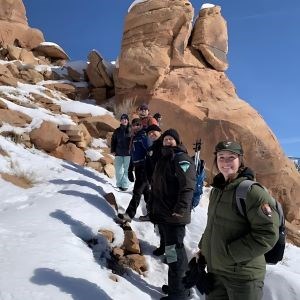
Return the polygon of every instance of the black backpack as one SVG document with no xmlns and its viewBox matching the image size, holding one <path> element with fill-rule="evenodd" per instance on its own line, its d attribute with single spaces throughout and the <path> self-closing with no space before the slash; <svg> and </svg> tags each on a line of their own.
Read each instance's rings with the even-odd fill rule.
<svg viewBox="0 0 300 300">
<path fill-rule="evenodd" d="M 285 248 L 286 239 L 285 224 L 285 220 L 281 204 L 273 198 L 276 204 L 275 206 L 276 210 L 279 215 L 280 222 L 279 231 L 279 239 L 271 250 L 265 253 L 265 257 L 266 263 L 271 264 L 275 264 L 283 259 L 284 252 Z M 245 180 L 240 183 L 236 189 L 236 202 L 239 213 L 244 217 L 246 217 L 245 202 L 247 193 L 251 188 L 253 184 L 258 185 L 265 189 L 264 187 L 257 182 L 250 180 Z"/>
</svg>

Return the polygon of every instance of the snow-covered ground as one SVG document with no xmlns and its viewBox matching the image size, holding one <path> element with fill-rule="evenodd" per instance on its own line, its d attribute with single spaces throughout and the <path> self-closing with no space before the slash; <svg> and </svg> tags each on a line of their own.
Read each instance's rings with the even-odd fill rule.
<svg viewBox="0 0 300 300">
<path fill-rule="evenodd" d="M 139 222 L 135 218 L 132 222 L 132 227 L 140 241 L 142 251 L 146 258 L 149 269 L 143 276 L 129 270 L 124 277 L 117 276 L 117 282 L 111 279 L 111 271 L 106 268 L 106 259 L 109 255 L 107 241 L 97 233 L 100 228 L 114 231 L 115 239 L 111 246 L 120 246 L 123 242 L 123 231 L 113 220 L 117 212 L 103 199 L 105 194 L 111 192 L 115 194 L 121 213 L 125 210 L 130 200 L 132 187 L 128 192 L 118 192 L 114 187 L 115 181 L 91 169 L 81 167 L 55 158 L 35 149 L 27 149 L 0 135 L 0 172 L 13 174 L 26 178 L 33 183 L 33 187 L 28 189 L 20 188 L 0 178 L 0 300 L 64 300 L 73 299 L 78 300 L 131 299 L 158 299 L 162 296 L 160 287 L 167 282 L 167 266 L 162 262 L 163 258 L 152 257 L 152 252 L 159 242 L 159 238 L 150 222 Z M 288 244 L 284 260 L 276 266 L 269 266 L 265 282 L 264 300 L 300 300 L 300 249 Z M 22 103 L 30 101 L 29 92 L 38 93 L 46 97 L 43 86 L 20 84 L 17 88 L 0 86 L 0 92 L 8 94 L 20 100 L 15 103 L 0 97 L 10 109 L 24 112 L 33 118 L 32 122 L 23 128 L 17 128 L 4 124 L 0 130 L 13 130 L 17 133 L 28 132 L 39 126 L 42 120 L 50 120 L 58 124 L 72 124 L 71 118 L 65 114 L 57 115 L 43 108 L 32 109 L 22 106 Z M 192 222 L 187 227 L 185 243 L 189 258 L 197 251 L 197 245 L 205 226 L 209 189 L 207 189 L 201 203 L 192 214 Z M 56 96 L 55 102 L 67 111 L 101 114 L 110 113 L 101 108 Z M 97 238 L 98 244 L 93 250 L 87 246 L 86 240 Z M 105 145 L 103 140 L 93 140 L 93 146 Z M 136 217 L 144 213 L 144 203 L 138 209 Z M 200 295 L 193 289 L 193 299 L 201 299 Z M 89 156 L 94 156 L 93 149 L 86 152 Z"/>
<path fill-rule="evenodd" d="M 151 255 L 152 251 L 159 243 L 159 239 L 150 223 L 133 220 L 132 226 L 140 241 L 143 254 L 145 254 L 150 270 L 143 276 L 131 271 L 124 277 L 118 276 L 118 283 L 110 279 L 111 271 L 106 268 L 105 258 L 109 255 L 107 241 L 96 232 L 100 229 L 109 229 L 115 233 L 114 245 L 121 245 L 123 241 L 123 231 L 113 220 L 116 213 L 104 200 L 103 195 L 109 192 L 114 192 L 121 211 L 125 209 L 130 199 L 130 192 L 119 192 L 113 187 L 116 182 L 92 170 L 51 157 L 38 150 L 28 150 L 0 136 L 0 147 L 7 152 L 10 156 L 0 156 L 0 171 L 14 173 L 28 177 L 35 185 L 29 189 L 19 188 L 0 178 L 1 193 L 0 212 L 0 300 L 16 299 L 21 300 L 74 299 L 78 300 L 121 299 L 157 299 L 161 297 L 160 286 L 166 283 L 167 267 L 162 260 Z M 268 267 L 264 292 L 264 300 L 300 299 L 300 249 L 288 244 L 285 258 L 280 264 Z M 185 242 L 189 258 L 197 251 L 197 245 L 206 223 L 207 196 L 208 190 L 192 216 L 192 222 L 188 227 Z M 87 245 L 85 241 L 96 237 L 99 239 L 98 249 L 92 251 Z M 140 206 L 136 218 L 143 213 L 144 205 Z M 193 299 L 200 299 L 195 290 Z"/>
</svg>

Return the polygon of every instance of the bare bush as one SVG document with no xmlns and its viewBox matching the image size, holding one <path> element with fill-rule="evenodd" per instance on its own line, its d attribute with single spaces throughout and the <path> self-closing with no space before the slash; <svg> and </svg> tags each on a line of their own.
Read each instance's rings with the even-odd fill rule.
<svg viewBox="0 0 300 300">
<path fill-rule="evenodd" d="M 121 115 L 125 113 L 129 115 L 130 116 L 136 112 L 136 98 L 128 98 L 114 104 L 113 108 L 115 116 L 118 119 L 120 119 Z"/>
</svg>

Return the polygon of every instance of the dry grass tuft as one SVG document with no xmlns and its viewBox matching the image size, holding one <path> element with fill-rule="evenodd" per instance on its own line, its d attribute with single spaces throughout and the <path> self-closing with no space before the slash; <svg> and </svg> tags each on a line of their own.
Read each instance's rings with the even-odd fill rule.
<svg viewBox="0 0 300 300">
<path fill-rule="evenodd" d="M 113 108 L 115 116 L 118 119 L 120 119 L 121 115 L 125 113 L 129 115 L 130 118 L 135 112 L 136 114 L 136 98 L 127 98 L 129 99 L 125 99 L 119 102 L 114 104 Z"/>
</svg>

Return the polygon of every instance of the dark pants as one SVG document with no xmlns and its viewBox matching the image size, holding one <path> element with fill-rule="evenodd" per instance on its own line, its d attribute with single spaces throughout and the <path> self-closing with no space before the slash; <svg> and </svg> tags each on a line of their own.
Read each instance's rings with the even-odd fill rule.
<svg viewBox="0 0 300 300">
<path fill-rule="evenodd" d="M 140 202 L 141 197 L 143 194 L 147 209 L 148 212 L 148 206 L 150 195 L 150 189 L 148 180 L 146 174 L 146 172 L 144 164 L 140 165 L 136 165 L 135 168 L 135 181 L 133 191 L 133 195 L 131 200 L 126 210 L 126 212 L 132 220 L 133 217 L 134 219 L 135 214 Z"/>
<path fill-rule="evenodd" d="M 263 286 L 264 284 L 262 280 L 251 280 L 249 281 L 232 279 L 232 278 L 226 276 L 222 276 L 214 274 L 214 290 L 205 298 L 208 300 L 258 300 L 262 299 L 263 291 Z"/>
<path fill-rule="evenodd" d="M 166 250 L 165 249 L 165 241 L 163 225 L 161 224 L 156 225 L 158 226 L 158 229 L 160 237 L 160 243 L 159 248 Z"/>
<path fill-rule="evenodd" d="M 185 235 L 185 225 L 178 225 L 160 224 L 160 228 L 162 232 L 162 235 L 165 240 L 165 251 L 168 267 L 169 265 L 168 276 L 168 286 L 169 288 L 168 299 L 181 300 L 187 299 L 189 291 L 185 289 L 183 285 L 182 280 L 188 267 L 188 261 L 186 252 L 184 246 L 183 242 Z"/>
</svg>

